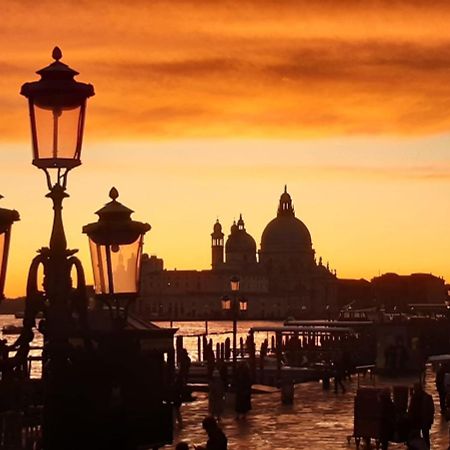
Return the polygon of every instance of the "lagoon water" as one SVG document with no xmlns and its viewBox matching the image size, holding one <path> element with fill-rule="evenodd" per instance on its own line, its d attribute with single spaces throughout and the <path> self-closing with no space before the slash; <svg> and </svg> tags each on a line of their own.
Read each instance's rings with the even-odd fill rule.
<svg viewBox="0 0 450 450">
<path fill-rule="evenodd" d="M 176 334 L 183 336 L 183 344 L 193 361 L 198 360 L 197 340 L 197 336 L 206 333 L 206 327 L 205 321 L 185 321 L 179 322 L 155 321 L 154 323 L 161 327 L 171 327 L 179 329 Z M 207 325 L 208 330 L 207 339 L 212 339 L 214 343 L 214 351 L 216 343 L 220 343 L 225 342 L 226 338 L 232 339 L 232 321 L 209 321 Z M 238 331 L 237 338 L 238 346 L 241 336 L 245 342 L 250 327 L 261 326 L 272 326 L 281 325 L 283 322 L 271 321 L 238 321 L 237 327 Z M 6 325 L 22 326 L 22 319 L 18 319 L 13 315 L 0 315 L 0 330 Z M 270 338 L 270 334 L 266 333 L 255 333 L 255 339 L 256 347 L 259 348 L 264 339 Z M 31 374 L 32 378 L 39 378 L 41 371 L 41 364 L 33 361 Z M 42 347 L 43 343 L 43 337 L 39 332 L 35 331 L 35 338 L 31 346 Z M 7 340 L 8 344 L 12 344 L 17 339 L 17 335 L 6 334 L 2 337 Z M 36 356 L 40 355 L 40 350 L 31 350 L 31 355 Z"/>
<path fill-rule="evenodd" d="M 347 443 L 347 437 L 353 432 L 353 403 L 356 390 L 359 384 L 354 376 L 352 383 L 347 383 L 347 393 L 337 395 L 332 391 L 323 391 L 320 383 L 314 382 L 298 385 L 295 389 L 295 400 L 292 406 L 281 405 L 279 392 L 255 396 L 253 400 L 253 408 L 246 421 L 238 422 L 234 420 L 233 405 L 229 403 L 222 421 L 222 425 L 229 439 L 229 448 L 235 450 L 245 450 L 250 448 L 260 450 L 346 450 L 355 449 L 355 442 Z M 201 420 L 208 412 L 207 393 L 196 393 L 197 400 L 183 405 L 184 427 L 175 429 L 174 443 L 184 440 L 191 444 L 205 442 L 206 436 L 201 427 Z M 194 362 L 197 358 L 197 335 L 205 332 L 205 321 L 195 322 L 173 322 L 172 327 L 178 328 L 177 335 L 184 335 L 184 344 Z M 432 430 L 432 449 L 446 450 L 448 446 L 448 424 L 437 411 Z M 228 321 L 208 321 L 208 339 L 212 338 L 214 342 L 223 342 L 227 337 L 232 338 L 232 323 Z M 266 321 L 238 321 L 238 337 L 245 339 L 250 327 L 280 325 L 282 322 Z M 390 386 L 394 384 L 411 385 L 413 380 L 389 380 L 371 379 L 367 377 L 358 381 L 363 385 Z M 433 394 L 436 407 L 438 399 L 434 384 L 434 373 L 428 367 L 426 381 L 426 389 Z M 21 326 L 22 320 L 10 315 L 2 315 L 0 319 L 0 326 L 9 325 Z M 261 342 L 271 335 L 264 333 L 256 333 L 255 340 L 258 348 Z M 41 368 L 38 363 L 32 366 L 32 377 L 39 377 Z M 33 345 L 42 346 L 42 335 L 36 333 Z M 11 344 L 18 337 L 14 335 L 3 335 Z M 403 444 L 392 444 L 392 450 L 401 450 L 405 448 Z M 170 322 L 155 322 L 158 326 L 169 327 Z M 31 352 L 39 355 L 38 349 Z M 174 449 L 172 445 L 163 448 Z"/>
<path fill-rule="evenodd" d="M 189 322 L 185 321 L 177 322 L 173 321 L 172 328 L 178 328 L 177 335 L 183 336 L 183 343 L 193 361 L 197 360 L 198 356 L 197 345 L 197 336 L 206 333 L 206 326 L 205 321 L 195 321 Z M 214 352 L 216 343 L 223 343 L 228 338 L 232 341 L 232 321 L 208 321 L 207 330 L 208 330 L 207 339 L 212 339 L 214 344 Z M 243 321 L 237 322 L 237 340 L 238 348 L 240 337 L 245 341 L 248 335 L 248 331 L 252 327 L 277 326 L 283 323 L 279 321 Z M 255 340 L 256 348 L 259 349 L 261 344 L 265 339 L 269 339 L 270 344 L 271 333 L 255 333 Z M 162 327 L 169 327 L 171 322 L 160 322 L 154 321 L 155 324 Z"/>
</svg>

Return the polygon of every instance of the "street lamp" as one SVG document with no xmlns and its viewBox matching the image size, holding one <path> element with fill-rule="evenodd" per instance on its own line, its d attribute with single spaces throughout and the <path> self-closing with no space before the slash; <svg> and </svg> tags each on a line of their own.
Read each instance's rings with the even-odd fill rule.
<svg viewBox="0 0 450 450">
<path fill-rule="evenodd" d="M 75 81 L 74 77 L 79 73 L 60 61 L 63 52 L 56 46 L 52 54 L 54 62 L 37 72 L 41 76 L 40 80 L 23 84 L 20 93 L 28 99 L 31 127 L 33 158 L 32 164 L 44 171 L 49 192 L 46 196 L 52 200 L 54 213 L 53 224 L 49 247 L 41 248 L 31 264 L 28 277 L 24 324 L 24 340 L 32 339 L 32 331 L 38 311 L 44 312 L 46 337 L 57 336 L 63 339 L 74 325 L 74 319 L 79 319 L 82 324 L 86 319 L 86 305 L 85 278 L 81 263 L 74 255 L 78 250 L 68 250 L 62 219 L 62 202 L 68 195 L 66 191 L 68 171 L 82 163 L 80 159 L 87 99 L 95 94 L 93 85 Z M 44 273 L 43 292 L 38 289 L 38 269 L 42 264 Z M 72 290 L 71 271 L 75 268 L 77 276 L 77 288 Z"/>
<path fill-rule="evenodd" d="M 58 176 L 63 174 L 59 171 L 63 169 L 67 171 L 81 164 L 80 160 L 87 99 L 95 94 L 92 84 L 78 82 L 73 78 L 79 73 L 60 61 L 63 52 L 56 46 L 51 54 L 55 62 L 36 72 L 41 76 L 41 80 L 23 84 L 20 94 L 28 98 L 30 115 L 33 151 L 33 164 L 46 171 L 51 168 L 58 168 Z"/>
<path fill-rule="evenodd" d="M 96 295 L 109 307 L 113 318 L 120 326 L 124 325 L 130 303 L 137 298 L 140 282 L 140 268 L 144 234 L 151 229 L 149 224 L 135 221 L 131 219 L 132 210 L 117 201 L 119 194 L 114 186 L 110 191 L 109 195 L 112 200 L 95 213 L 99 216 L 99 221 L 83 226 L 83 233 L 88 234 L 94 278 Z"/>
<path fill-rule="evenodd" d="M 11 229 L 13 222 L 20 220 L 19 213 L 15 210 L 11 210 L 3 208 L 0 208 L 0 300 L 4 298 L 4 290 L 8 257 Z M 1 195 L 0 198 L 4 198 Z"/>
<path fill-rule="evenodd" d="M 230 280 L 230 284 L 231 290 L 232 292 L 236 292 L 239 291 L 240 287 L 240 281 L 239 277 L 235 276 L 231 276 L 233 277 Z"/>
<path fill-rule="evenodd" d="M 47 195 L 53 202 L 54 217 L 49 247 L 41 248 L 31 264 L 28 276 L 23 330 L 15 345 L 14 370 L 27 358 L 37 314 L 42 311 L 45 317 L 38 326 L 44 337 L 42 378 L 44 383 L 42 434 L 43 446 L 46 450 L 77 449 L 82 447 L 114 449 L 152 447 L 154 442 L 171 443 L 172 436 L 171 413 L 165 389 L 173 377 L 173 330 L 153 329 L 126 329 L 111 333 L 102 322 L 88 321 L 85 278 L 81 262 L 73 256 L 78 250 L 68 250 L 62 219 L 62 202 L 66 196 L 68 171 L 81 164 L 81 151 L 87 99 L 95 94 L 92 85 L 78 82 L 73 78 L 78 73 L 60 61 L 62 54 L 57 46 L 53 51 L 54 62 L 38 72 L 41 80 L 23 84 L 21 92 L 28 100 L 31 124 L 33 164 L 44 171 L 49 191 Z M 89 237 L 96 291 L 105 301 L 113 303 L 120 324 L 124 323 L 129 302 L 138 295 L 142 237 L 151 226 L 130 220 L 132 211 L 117 202 L 118 192 L 113 188 L 110 194 L 112 201 L 98 211 L 99 221 L 85 226 L 83 230 Z M 11 222 L 18 219 L 17 212 L 3 215 L 0 208 L 0 283 L 4 274 Z M 38 271 L 43 267 L 43 291 L 38 288 Z M 72 275 L 76 275 L 76 287 L 72 282 Z"/>
<path fill-rule="evenodd" d="M 222 306 L 222 310 L 231 312 L 233 324 L 233 346 L 232 353 L 233 375 L 236 371 L 236 361 L 237 353 L 236 355 L 237 345 L 237 322 L 240 312 L 247 311 L 247 300 L 240 297 L 238 300 L 238 294 L 240 287 L 240 280 L 238 276 L 233 276 L 230 280 L 230 287 L 233 294 L 231 298 L 227 296 L 223 296 L 221 300 Z"/>
</svg>

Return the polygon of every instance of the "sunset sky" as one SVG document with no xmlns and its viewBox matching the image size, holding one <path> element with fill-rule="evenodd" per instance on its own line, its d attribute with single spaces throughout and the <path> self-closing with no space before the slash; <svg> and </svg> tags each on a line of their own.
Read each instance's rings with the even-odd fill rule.
<svg viewBox="0 0 450 450">
<path fill-rule="evenodd" d="M 31 143 L 26 100 L 18 94 L 22 83 L 39 79 L 34 72 L 50 63 L 53 46 L 61 46 L 64 62 L 81 73 L 77 80 L 94 84 L 96 94 L 89 102 L 81 166 L 69 174 L 69 196 L 64 205 L 64 218 L 69 248 L 78 248 L 89 282 L 92 276 L 86 236 L 81 234 L 82 225 L 97 219 L 93 213 L 106 203 L 111 185 L 119 189 L 119 200 L 135 211 L 134 218 L 153 225 L 145 241 L 145 251 L 163 258 L 167 268 L 202 269 L 210 268 L 210 232 L 218 216 L 228 234 L 232 221 L 242 213 L 248 230 L 259 244 L 264 226 L 275 216 L 278 200 L 286 183 L 293 198 L 297 216 L 309 227 L 316 252 L 342 277 L 369 278 L 385 272 L 430 272 L 450 281 L 450 31 L 450 5 L 443 1 L 277 1 L 273 0 L 209 1 L 203 0 L 127 1 L 10 1 L 2 3 L 0 37 L 0 150 L 2 159 L 1 206 L 19 210 L 22 220 L 14 225 L 7 278 L 6 296 L 24 295 L 28 267 L 36 249 L 48 244 L 52 219 L 51 203 L 46 197 L 45 175 L 31 165 Z"/>
</svg>

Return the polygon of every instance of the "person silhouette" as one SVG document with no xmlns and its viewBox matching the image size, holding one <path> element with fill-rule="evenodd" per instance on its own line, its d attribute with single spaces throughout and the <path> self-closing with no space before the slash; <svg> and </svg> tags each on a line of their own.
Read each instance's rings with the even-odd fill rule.
<svg viewBox="0 0 450 450">
<path fill-rule="evenodd" d="M 218 425 L 216 420 L 213 417 L 209 416 L 204 418 L 202 422 L 202 427 L 206 432 L 208 436 L 208 440 L 205 446 L 195 446 L 194 448 L 197 450 L 227 450 L 227 439 L 225 435 L 221 429 Z"/>
<path fill-rule="evenodd" d="M 189 450 L 189 446 L 186 442 L 182 441 L 176 445 L 175 450 Z"/>
</svg>

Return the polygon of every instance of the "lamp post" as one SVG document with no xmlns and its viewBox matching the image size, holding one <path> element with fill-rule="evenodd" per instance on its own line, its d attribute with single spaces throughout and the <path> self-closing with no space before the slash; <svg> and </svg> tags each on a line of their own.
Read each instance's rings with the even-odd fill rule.
<svg viewBox="0 0 450 450">
<path fill-rule="evenodd" d="M 28 99 L 31 129 L 33 157 L 32 164 L 44 171 L 49 192 L 46 196 L 53 201 L 54 218 L 49 246 L 41 248 L 31 264 L 28 276 L 24 324 L 25 333 L 18 339 L 32 339 L 32 331 L 38 311 L 44 313 L 45 324 L 42 328 L 46 338 L 64 339 L 77 320 L 82 324 L 86 319 L 86 303 L 85 280 L 83 269 L 79 260 L 73 256 L 78 250 L 68 250 L 62 218 L 62 203 L 66 196 L 67 178 L 69 171 L 81 164 L 81 154 L 87 99 L 95 94 L 92 85 L 76 81 L 74 77 L 79 73 L 60 61 L 63 52 L 56 46 L 51 54 L 54 60 L 51 64 L 36 72 L 41 76 L 41 80 L 25 83 L 19 92 Z M 43 292 L 38 289 L 37 273 L 41 265 L 44 273 Z M 77 286 L 73 290 L 71 274 L 74 268 L 77 275 Z"/>
<path fill-rule="evenodd" d="M 81 164 L 81 151 L 87 99 L 94 95 L 93 85 L 77 82 L 74 78 L 78 73 L 60 61 L 63 52 L 57 46 L 52 53 L 54 62 L 37 72 L 42 79 L 22 85 L 21 94 L 28 99 L 32 134 L 33 165 L 44 171 L 49 191 L 47 195 L 53 202 L 54 217 L 49 246 L 41 248 L 31 264 L 28 276 L 23 331 L 16 342 L 15 370 L 21 362 L 26 362 L 37 314 L 42 311 L 45 316 L 38 326 L 44 336 L 43 365 L 43 448 L 50 450 L 132 449 L 154 447 L 154 443 L 168 443 L 172 441 L 172 421 L 166 386 L 173 378 L 173 330 L 124 327 L 129 306 L 138 295 L 143 235 L 150 229 L 150 225 L 130 220 L 132 211 L 117 201 L 118 193 L 114 188 L 110 191 L 111 202 L 97 212 L 99 220 L 82 228 L 89 238 L 96 293 L 110 308 L 115 328 L 104 326 L 104 322 L 88 321 L 87 300 L 84 272 L 81 263 L 74 255 L 78 251 L 68 249 L 62 219 L 62 202 L 68 195 L 66 191 L 68 172 Z M 2 293 L 11 223 L 19 218 L 17 212 L 0 209 L 0 285 Z M 43 290 L 38 289 L 38 270 L 43 267 Z M 76 287 L 72 282 L 73 271 L 76 275 Z"/>
<path fill-rule="evenodd" d="M 238 295 L 240 288 L 240 280 L 238 276 L 233 276 L 230 280 L 230 286 L 232 294 L 231 298 L 227 296 L 222 297 L 221 301 L 222 303 L 222 310 L 226 311 L 230 311 L 232 317 L 233 325 L 233 333 L 232 356 L 233 376 L 236 372 L 237 344 L 237 323 L 240 311 L 247 311 L 247 300 L 243 298 L 239 298 Z"/>
<path fill-rule="evenodd" d="M 112 200 L 95 213 L 99 216 L 99 221 L 84 226 L 82 231 L 88 235 L 95 283 L 95 293 L 110 309 L 113 321 L 118 328 L 122 328 L 125 324 L 129 306 L 137 297 L 140 284 L 140 268 L 144 234 L 151 229 L 149 224 L 135 221 L 130 218 L 133 211 L 117 201 L 119 194 L 114 186 L 110 191 L 109 195 Z"/>
<path fill-rule="evenodd" d="M 62 51 L 56 46 L 52 54 L 54 61 L 46 67 L 38 71 L 40 80 L 23 84 L 20 93 L 28 99 L 31 130 L 33 158 L 32 164 L 44 171 L 49 192 L 46 196 L 52 200 L 54 214 L 49 246 L 40 249 L 31 264 L 28 275 L 23 330 L 15 344 L 21 358 L 15 363 L 23 365 L 28 355 L 38 312 L 42 312 L 44 317 L 38 326 L 44 337 L 42 376 L 44 382 L 43 441 L 45 449 L 71 448 L 69 439 L 76 423 L 66 402 L 70 394 L 67 390 L 73 365 L 70 356 L 72 349 L 70 343 L 71 334 L 87 332 L 87 298 L 84 272 L 80 260 L 73 255 L 78 251 L 68 249 L 62 218 L 62 205 L 64 198 L 69 197 L 66 191 L 68 172 L 81 164 L 81 154 L 87 99 L 95 94 L 93 85 L 79 82 L 73 78 L 79 74 L 61 61 Z M 43 291 L 38 288 L 38 271 L 41 266 L 43 270 Z M 72 272 L 76 272 L 76 287 L 72 282 Z"/>
</svg>

